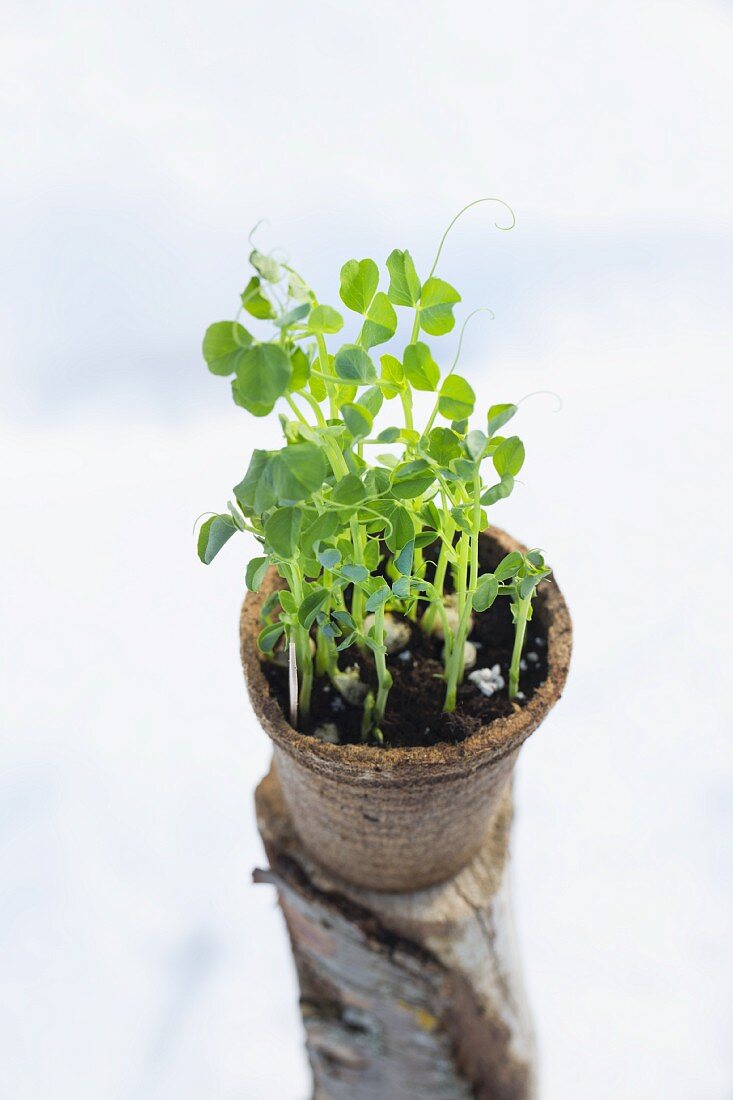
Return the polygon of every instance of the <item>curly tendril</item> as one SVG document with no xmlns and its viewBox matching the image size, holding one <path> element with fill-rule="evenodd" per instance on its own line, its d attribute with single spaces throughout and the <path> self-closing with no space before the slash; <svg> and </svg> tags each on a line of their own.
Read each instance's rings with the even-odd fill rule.
<svg viewBox="0 0 733 1100">
<path fill-rule="evenodd" d="M 436 269 L 443 247 L 448 235 L 453 227 L 466 211 L 477 205 L 488 202 L 497 202 L 509 212 L 511 219 L 511 224 L 507 226 L 503 226 L 496 222 L 494 223 L 496 228 L 502 231 L 510 231 L 516 224 L 516 217 L 512 208 L 504 200 L 497 197 L 485 197 L 474 200 L 462 208 L 453 218 L 442 235 L 432 267 L 429 274 L 428 278 L 432 277 Z"/>
</svg>

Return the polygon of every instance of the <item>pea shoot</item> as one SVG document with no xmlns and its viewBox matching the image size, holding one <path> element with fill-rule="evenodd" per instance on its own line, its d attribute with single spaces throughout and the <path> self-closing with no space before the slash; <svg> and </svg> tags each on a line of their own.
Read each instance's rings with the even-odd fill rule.
<svg viewBox="0 0 733 1100">
<path fill-rule="evenodd" d="M 509 553 L 492 572 L 482 572 L 478 545 L 492 506 L 512 493 L 526 456 L 522 440 L 503 431 L 519 410 L 511 403 L 491 405 L 478 426 L 471 426 L 477 399 L 470 382 L 456 371 L 461 346 L 448 370 L 442 371 L 434 341 L 454 331 L 461 294 L 435 273 L 444 241 L 453 221 L 441 240 L 433 268 L 423 280 L 408 250 L 394 249 L 385 260 L 386 275 L 371 258 L 347 260 L 340 272 L 340 307 L 320 300 L 305 278 L 289 264 L 253 248 L 248 260 L 252 269 L 234 319 L 213 323 L 206 331 L 202 351 L 211 374 L 230 378 L 233 401 L 257 418 L 278 410 L 284 441 L 280 449 L 256 450 L 224 513 L 209 516 L 198 531 L 198 555 L 207 565 L 238 530 L 252 534 L 262 549 L 246 568 L 247 588 L 257 592 L 272 565 L 286 584 L 265 601 L 259 647 L 266 654 L 287 653 L 294 642 L 298 673 L 298 713 L 308 717 L 315 674 L 329 678 L 348 701 L 363 706 L 363 739 L 378 741 L 393 679 L 387 661 L 393 618 L 404 617 L 426 632 L 442 635 L 446 711 L 454 711 L 464 674 L 466 644 L 476 615 L 487 611 L 497 599 L 509 599 L 516 634 L 507 684 L 510 699 L 518 695 L 524 638 L 539 583 L 550 573 L 539 550 Z M 339 664 L 339 654 L 354 646 L 373 655 L 377 684 L 376 695 Z M 434 394 L 431 412 L 422 428 L 415 423 L 414 392 Z M 358 318 L 352 342 L 339 342 L 344 323 L 343 308 Z M 404 315 L 409 338 L 402 348 L 395 347 L 400 315 Z"/>
</svg>

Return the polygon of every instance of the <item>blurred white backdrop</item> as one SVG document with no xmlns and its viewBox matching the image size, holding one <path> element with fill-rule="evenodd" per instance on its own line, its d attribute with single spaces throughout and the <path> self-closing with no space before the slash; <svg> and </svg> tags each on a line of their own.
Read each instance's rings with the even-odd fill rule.
<svg viewBox="0 0 733 1100">
<path fill-rule="evenodd" d="M 542 1100 L 730 1100 L 733 1094 L 730 822 L 733 818 L 733 757 L 727 672 L 730 626 L 730 344 L 733 13 L 726 2 L 517 3 L 163 3 L 5 0 L 2 10 L 2 322 L 2 745 L 0 749 L 0 1093 L 16 1100 L 303 1100 L 309 1094 L 290 955 L 270 887 L 250 886 L 250 869 L 262 860 L 251 797 L 270 752 L 246 702 L 237 659 L 237 620 L 247 546 L 233 542 L 209 570 L 197 562 L 190 528 L 200 511 L 222 507 L 253 446 L 276 437 L 277 423 L 253 420 L 230 403 L 227 384 L 206 374 L 198 349 L 207 323 L 232 315 L 245 274 L 248 231 L 261 216 L 260 246 L 283 245 L 326 298 L 335 301 L 338 269 L 345 259 L 408 247 L 424 269 L 451 214 L 478 195 L 502 195 L 518 213 L 512 233 L 497 233 L 489 207 L 472 209 L 450 236 L 439 271 L 463 292 L 463 312 L 488 304 L 497 320 L 476 319 L 465 340 L 464 369 L 485 404 L 552 389 L 564 404 L 536 396 L 522 406 L 520 429 L 529 450 L 523 486 L 496 514 L 505 527 L 549 553 L 577 624 L 575 658 L 566 698 L 524 751 L 518 774 L 515 883 L 520 938 L 540 1042 Z"/>
</svg>

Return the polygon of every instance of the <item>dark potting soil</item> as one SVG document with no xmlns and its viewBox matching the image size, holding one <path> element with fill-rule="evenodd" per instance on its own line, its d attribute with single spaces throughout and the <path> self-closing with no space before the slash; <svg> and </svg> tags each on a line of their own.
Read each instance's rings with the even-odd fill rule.
<svg viewBox="0 0 733 1100">
<path fill-rule="evenodd" d="M 458 743 L 499 717 L 507 716 L 529 699 L 547 675 L 547 634 L 537 615 L 528 624 L 523 657 L 525 666 L 520 673 L 519 690 L 524 697 L 511 702 L 508 697 L 508 673 L 514 641 L 514 627 L 508 598 L 499 598 L 488 611 L 475 615 L 474 627 L 468 639 L 477 646 L 477 669 L 499 665 L 505 686 L 486 697 L 467 676 L 458 688 L 456 711 L 444 714 L 445 683 L 441 658 L 442 639 L 426 635 L 417 623 L 409 623 L 412 637 L 403 652 L 387 657 L 387 664 L 394 680 L 381 726 L 385 747 L 430 746 L 441 742 Z M 336 724 L 341 744 L 361 742 L 362 708 L 348 704 L 326 676 L 317 676 L 313 683 L 311 716 L 299 724 L 300 732 L 309 733 L 327 723 Z M 354 646 L 338 655 L 341 670 L 357 665 L 362 681 L 370 685 L 376 696 L 377 681 L 372 653 L 363 654 Z M 265 660 L 263 668 L 266 678 L 285 715 L 288 711 L 288 669 Z M 493 569 L 490 546 L 482 556 L 482 569 Z"/>
</svg>

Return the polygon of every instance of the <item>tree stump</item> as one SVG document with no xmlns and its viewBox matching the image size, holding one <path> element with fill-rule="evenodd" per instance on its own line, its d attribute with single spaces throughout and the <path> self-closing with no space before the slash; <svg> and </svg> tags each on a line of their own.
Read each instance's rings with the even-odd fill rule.
<svg viewBox="0 0 733 1100">
<path fill-rule="evenodd" d="M 254 881 L 274 884 L 287 925 L 300 985 L 300 1002 L 314 1084 L 314 1100 L 527 1100 L 535 1095 L 534 1041 L 518 965 L 508 887 L 509 839 L 512 816 L 512 788 L 507 787 L 485 847 L 469 865 L 447 882 L 410 893 L 383 893 L 353 887 L 324 870 L 304 851 L 293 828 L 274 767 L 256 790 L 257 819 L 271 868 L 254 872 Z"/>
</svg>

